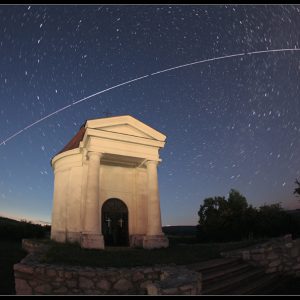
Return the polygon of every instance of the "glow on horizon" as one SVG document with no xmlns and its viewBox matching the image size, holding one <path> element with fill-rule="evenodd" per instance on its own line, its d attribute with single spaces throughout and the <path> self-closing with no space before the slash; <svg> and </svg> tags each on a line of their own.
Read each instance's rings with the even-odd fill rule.
<svg viewBox="0 0 300 300">
<path fill-rule="evenodd" d="M 42 220 L 42 218 L 40 218 L 28 215 L 23 214 L 23 215 L 18 214 L 10 212 L 0 212 L 0 217 L 2 217 L 12 219 L 18 221 L 20 221 L 25 220 L 25 221 L 34 223 L 39 224 L 44 224 L 51 225 L 51 222 L 49 221 Z"/>
<path fill-rule="evenodd" d="M 44 224 L 51 225 L 51 216 L 49 220 L 49 218 L 43 218 L 26 214 L 20 215 L 22 214 L 18 214 L 11 212 L 0 212 L 0 217 L 3 217 L 13 219 L 19 221 L 24 220 L 39 224 Z M 287 211 L 292 210 L 299 210 L 300 208 L 300 199 L 296 202 L 294 201 L 298 199 L 290 199 L 289 201 L 282 203 L 282 208 Z M 192 222 L 179 221 L 173 224 L 167 223 L 169 224 L 164 224 L 163 219 L 162 222 L 162 226 L 166 227 L 173 226 L 196 226 L 198 222 L 196 217 L 196 222 L 192 223 Z M 268 201 L 267 205 L 275 204 L 279 202 L 269 203 Z M 200 207 L 195 210 L 194 216 L 196 213 L 197 215 L 197 212 Z M 176 220 L 176 216 L 174 219 Z M 249 201 L 248 204 L 250 205 Z M 212 196 L 213 197 L 217 195 Z"/>
</svg>

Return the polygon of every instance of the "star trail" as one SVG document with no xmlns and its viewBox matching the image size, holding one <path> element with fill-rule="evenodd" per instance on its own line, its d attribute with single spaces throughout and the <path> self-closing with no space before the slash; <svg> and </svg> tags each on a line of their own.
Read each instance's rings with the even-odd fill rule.
<svg viewBox="0 0 300 300">
<path fill-rule="evenodd" d="M 38 220 L 51 221 L 53 174 L 49 160 L 59 152 L 87 119 L 129 114 L 166 135 L 167 143 L 160 155 L 164 162 L 158 167 L 163 225 L 193 225 L 197 223 L 197 212 L 205 197 L 221 195 L 225 197 L 231 188 L 238 189 L 253 206 L 281 202 L 283 207 L 289 209 L 299 208 L 299 201 L 293 194 L 295 178 L 300 177 L 300 103 L 299 80 L 300 62 L 299 43 L 300 5 L 9 5 L 0 5 L 0 49 L 1 53 L 0 68 L 0 161 L 0 213 Z"/>
</svg>

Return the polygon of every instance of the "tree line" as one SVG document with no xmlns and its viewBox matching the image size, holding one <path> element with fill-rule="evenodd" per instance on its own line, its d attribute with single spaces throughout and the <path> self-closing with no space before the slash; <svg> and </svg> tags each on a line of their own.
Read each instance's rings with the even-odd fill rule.
<svg viewBox="0 0 300 300">
<path fill-rule="evenodd" d="M 238 190 L 231 189 L 227 199 L 221 196 L 206 198 L 198 211 L 199 221 L 197 227 L 197 238 L 199 242 L 224 242 L 248 239 L 255 239 L 281 236 L 290 233 L 295 237 L 300 237 L 300 219 L 299 215 L 289 213 L 282 208 L 280 203 L 265 205 L 256 208 L 248 204 L 246 199 Z M 299 185 L 299 193 L 300 195 L 300 183 Z"/>
</svg>

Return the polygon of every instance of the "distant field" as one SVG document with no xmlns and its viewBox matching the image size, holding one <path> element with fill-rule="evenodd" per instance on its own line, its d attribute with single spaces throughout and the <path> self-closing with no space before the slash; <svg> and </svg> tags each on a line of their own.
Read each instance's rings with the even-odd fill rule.
<svg viewBox="0 0 300 300">
<path fill-rule="evenodd" d="M 163 225 L 162 230 L 166 235 L 171 235 L 188 236 L 196 236 L 197 231 L 196 226 L 164 226 Z"/>
</svg>

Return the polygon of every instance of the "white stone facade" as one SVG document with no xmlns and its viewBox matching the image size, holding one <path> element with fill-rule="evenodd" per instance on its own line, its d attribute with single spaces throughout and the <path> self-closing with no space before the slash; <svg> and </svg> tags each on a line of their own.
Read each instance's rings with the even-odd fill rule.
<svg viewBox="0 0 300 300">
<path fill-rule="evenodd" d="M 168 240 L 164 235 L 161 228 L 161 221 L 160 202 L 157 171 L 157 167 L 161 160 L 159 156 L 159 149 L 164 148 L 166 136 L 134 118 L 130 116 L 121 116 L 92 120 L 88 120 L 85 125 L 84 135 L 76 148 L 64 151 L 55 156 L 51 161 L 54 172 L 54 189 L 52 218 L 51 239 L 61 242 L 69 241 L 74 242 L 79 242 L 83 248 L 90 248 L 101 249 L 105 248 L 105 240 L 103 236 L 103 226 L 109 226 L 102 218 L 102 205 L 111 199 L 116 199 L 128 210 L 126 222 L 120 219 L 119 224 L 127 226 L 128 240 L 130 246 L 142 246 L 149 249 L 155 248 L 168 247 Z"/>
</svg>

